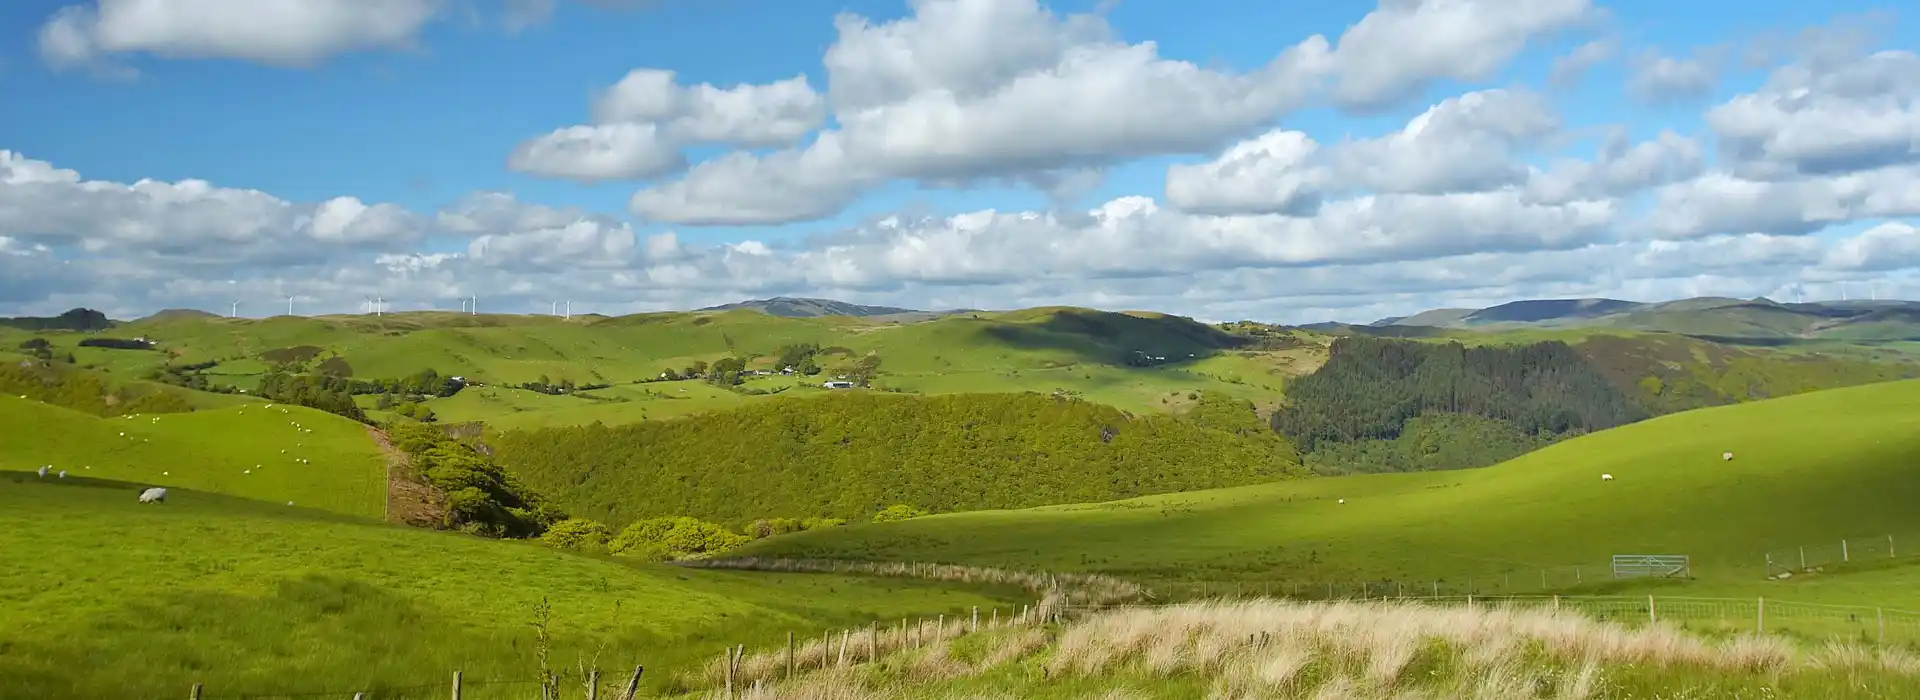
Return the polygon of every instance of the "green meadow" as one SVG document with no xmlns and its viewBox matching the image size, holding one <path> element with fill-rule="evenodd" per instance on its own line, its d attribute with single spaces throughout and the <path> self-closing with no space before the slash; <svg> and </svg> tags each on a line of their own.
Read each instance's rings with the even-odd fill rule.
<svg viewBox="0 0 1920 700">
<path fill-rule="evenodd" d="M 183 413 L 99 417 L 9 395 L 0 400 L 0 470 L 31 471 L 47 465 L 54 472 L 65 471 L 72 476 L 221 493 L 271 503 L 293 502 L 298 506 L 373 518 L 382 516 L 386 497 L 386 464 L 363 425 L 318 410 L 261 403 Z"/>
<path fill-rule="evenodd" d="M 733 644 L 771 646 L 791 631 L 810 639 L 819 632 L 905 617 L 1018 605 L 1024 593 L 896 580 L 700 571 L 565 553 L 534 544 L 393 526 L 313 509 L 174 488 L 165 504 L 137 504 L 138 484 L 78 478 L 42 481 L 29 472 L 0 472 L 0 545 L 8 564 L 0 569 L 0 621 L 0 697 L 50 700 L 182 696 L 193 683 L 205 683 L 209 697 L 429 685 L 438 698 L 451 671 L 464 669 L 471 679 L 535 679 L 534 606 L 549 601 L 553 666 L 597 665 L 617 674 L 645 663 L 652 690 L 670 690 L 678 674 Z"/>
<path fill-rule="evenodd" d="M 1692 558 L 1696 577 L 1690 595 L 1746 595 L 1774 589 L 1781 596 L 1920 608 L 1917 569 L 1901 567 L 1854 574 L 1839 588 L 1817 576 L 1785 582 L 1767 582 L 1762 552 L 1779 547 L 1920 532 L 1911 505 L 1920 501 L 1920 480 L 1912 469 L 1920 457 L 1920 380 L 1825 391 L 1665 416 L 1568 440 L 1491 468 L 1470 470 L 1319 478 L 1103 503 L 940 515 L 902 522 L 801 533 L 756 542 L 744 554 L 954 563 L 1097 572 L 1162 582 L 1197 580 L 1268 582 L 1444 581 L 1453 590 L 1473 575 L 1487 588 L 1500 576 L 1536 574 L 1540 569 L 1585 564 L 1600 572 L 1613 554 L 1686 554 Z"/>
</svg>

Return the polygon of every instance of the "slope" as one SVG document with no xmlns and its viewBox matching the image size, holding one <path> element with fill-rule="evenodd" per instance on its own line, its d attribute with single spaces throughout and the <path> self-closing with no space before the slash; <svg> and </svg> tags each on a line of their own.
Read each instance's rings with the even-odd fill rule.
<svg viewBox="0 0 1920 700">
<path fill-rule="evenodd" d="M 425 686 L 414 694 L 375 692 L 374 697 L 442 698 L 449 671 L 466 670 L 470 698 L 528 697 L 532 685 L 483 686 L 479 680 L 526 680 L 536 676 L 533 608 L 543 600 L 551 602 L 552 664 L 563 670 L 594 663 L 614 674 L 644 662 L 651 690 L 663 690 L 676 672 L 730 644 L 770 645 L 788 631 L 810 637 L 825 628 L 994 605 L 991 599 L 957 589 L 826 576 L 768 576 L 684 570 L 561 553 L 533 543 L 507 542 L 385 525 L 325 513 L 185 490 L 172 492 L 166 504 L 137 505 L 134 484 L 76 479 L 44 484 L 27 473 L 0 473 L 0 599 L 0 697 L 48 700 L 185 696 L 191 684 L 206 683 L 206 697 L 285 696 L 311 692 Z"/>
<path fill-rule="evenodd" d="M 1920 456 L 1920 380 L 1853 387 L 1665 416 L 1572 439 L 1487 469 L 1325 478 L 1087 505 L 944 515 L 900 523 L 860 526 L 774 538 L 751 545 L 746 553 L 1070 568 L 1153 578 L 1252 577 L 1282 581 L 1432 580 L 1491 570 L 1601 561 L 1616 553 L 1683 553 L 1694 557 L 1696 574 L 1707 579 L 1754 581 L 1761 575 L 1759 552 L 1779 545 L 1913 529 L 1912 505 L 1920 495 L 1913 465 Z"/>
<path fill-rule="evenodd" d="M 933 511 L 1041 505 L 1263 482 L 1299 474 L 1292 447 L 1262 426 L 1249 404 L 1225 400 L 1193 422 L 1158 416 L 1132 417 L 1109 407 L 1040 394 L 980 394 L 921 398 L 849 391 L 806 401 L 770 401 L 722 414 L 616 427 L 596 426 L 506 433 L 491 440 L 495 458 L 571 513 L 618 525 L 649 516 L 684 515 L 736 524 L 757 518 L 825 516 L 864 520 L 890 504 L 906 504 Z"/>
<path fill-rule="evenodd" d="M 386 505 L 385 464 L 362 425 L 318 411 L 294 407 L 257 405 L 177 414 L 133 415 L 107 419 L 7 394 L 0 401 L 0 469 L 30 471 L 46 466 L 74 477 L 124 480 L 145 485 L 188 488 L 275 503 L 295 502 L 303 507 L 378 518 Z"/>
</svg>

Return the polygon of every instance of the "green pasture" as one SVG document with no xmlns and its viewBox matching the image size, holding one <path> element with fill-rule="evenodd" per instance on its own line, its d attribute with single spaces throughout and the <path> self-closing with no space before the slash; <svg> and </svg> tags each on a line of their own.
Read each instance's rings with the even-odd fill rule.
<svg viewBox="0 0 1920 700">
<path fill-rule="evenodd" d="M 1569 440 L 1494 467 L 1475 470 L 1320 478 L 1104 503 L 941 515 L 903 522 L 802 533 L 764 540 L 748 547 L 747 554 L 939 562 L 1101 572 L 1153 581 L 1236 580 L 1277 582 L 1448 581 L 1478 575 L 1486 586 L 1494 575 L 1568 565 L 1605 564 L 1613 554 L 1687 554 L 1695 564 L 1694 594 L 1804 588 L 1817 599 L 1920 607 L 1920 587 L 1904 587 L 1913 574 L 1903 569 L 1860 575 L 1846 592 L 1820 594 L 1819 579 L 1767 582 L 1761 553 L 1779 547 L 1916 532 L 1913 504 L 1920 501 L 1920 380 L 1839 389 L 1676 414 Z"/>
<path fill-rule="evenodd" d="M 174 488 L 165 504 L 137 504 L 138 484 L 72 477 L 56 483 L 13 470 L 0 475 L 0 601 L 0 697 L 64 700 L 185 696 L 190 684 L 204 683 L 210 698 L 428 685 L 437 699 L 452 671 L 464 669 L 469 679 L 535 678 L 534 605 L 545 599 L 551 606 L 552 665 L 569 670 L 588 663 L 618 674 L 645 663 L 651 690 L 671 689 L 678 671 L 716 656 L 728 645 L 772 646 L 792 631 L 810 639 L 821 631 L 996 605 L 1005 609 L 1026 597 L 1017 590 L 994 594 L 910 581 L 692 570 L 559 552 L 534 543 L 492 540 L 388 525 L 304 508 Z"/>
</svg>

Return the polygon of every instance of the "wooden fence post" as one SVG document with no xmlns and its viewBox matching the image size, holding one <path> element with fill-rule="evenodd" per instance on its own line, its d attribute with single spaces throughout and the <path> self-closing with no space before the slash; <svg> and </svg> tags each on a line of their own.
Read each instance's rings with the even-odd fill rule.
<svg viewBox="0 0 1920 700">
<path fill-rule="evenodd" d="M 1757 604 L 1756 621 L 1756 632 L 1764 635 L 1764 596 L 1758 598 Z"/>
<path fill-rule="evenodd" d="M 877 623 L 870 623 L 869 634 L 870 663 L 877 663 L 878 659 L 878 642 Z"/>
<path fill-rule="evenodd" d="M 1553 597 L 1553 609 L 1557 612 L 1560 608 L 1560 597 L 1557 593 Z"/>
<path fill-rule="evenodd" d="M 733 652 L 732 648 L 727 648 L 723 652 L 724 683 L 725 695 L 728 699 L 733 697 L 734 677 Z"/>
<path fill-rule="evenodd" d="M 638 693 L 640 680 L 644 671 L 644 665 L 636 665 L 634 672 L 630 679 L 620 700 L 635 700 Z"/>
<path fill-rule="evenodd" d="M 1843 562 L 1850 561 L 1848 544 L 1847 540 L 1843 538 L 1841 541 L 1843 557 Z"/>
<path fill-rule="evenodd" d="M 997 629 L 998 625 L 998 611 L 996 606 L 992 611 L 991 621 L 989 627 L 991 629 Z"/>
<path fill-rule="evenodd" d="M 978 605 L 972 607 L 971 614 L 970 632 L 978 633 Z"/>
<path fill-rule="evenodd" d="M 1432 593 L 1434 598 L 1439 598 L 1439 585 L 1437 580 L 1432 583 Z"/>
<path fill-rule="evenodd" d="M 1653 593 L 1648 595 L 1649 609 L 1649 616 L 1650 624 L 1657 623 L 1657 616 L 1655 612 L 1655 602 Z"/>
<path fill-rule="evenodd" d="M 847 651 L 850 635 L 850 631 L 843 629 L 840 647 L 838 657 L 837 665 L 844 667 L 846 664 Z"/>
<path fill-rule="evenodd" d="M 201 700 L 202 694 L 202 684 L 196 683 L 192 685 L 190 693 L 190 700 Z"/>
<path fill-rule="evenodd" d="M 455 670 L 453 676 L 451 690 L 451 696 L 452 700 L 461 700 L 462 696 L 462 672 Z"/>
<path fill-rule="evenodd" d="M 588 671 L 587 700 L 598 700 L 599 690 L 599 679 L 600 675 L 599 670 L 596 668 Z"/>
<path fill-rule="evenodd" d="M 786 678 L 791 679 L 795 674 L 795 646 L 793 632 L 787 632 L 786 660 Z"/>
</svg>

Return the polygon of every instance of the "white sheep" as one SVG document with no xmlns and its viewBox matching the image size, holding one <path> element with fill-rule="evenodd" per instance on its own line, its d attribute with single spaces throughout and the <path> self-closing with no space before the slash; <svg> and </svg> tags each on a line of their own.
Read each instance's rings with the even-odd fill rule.
<svg viewBox="0 0 1920 700">
<path fill-rule="evenodd" d="M 138 499 L 140 503 L 161 502 L 165 501 L 167 494 L 167 489 L 158 487 L 146 489 L 140 494 Z"/>
<path fill-rule="evenodd" d="M 1722 457 L 1724 461 L 1730 461 L 1733 457 L 1733 452 L 1725 452 Z"/>
<path fill-rule="evenodd" d="M 1338 502 L 1340 504 L 1344 504 L 1346 500 L 1342 499 L 1338 499 L 1337 503 Z"/>
<path fill-rule="evenodd" d="M 1603 481 L 1610 481 L 1615 478 L 1610 474 L 1604 473 L 1600 476 Z"/>
<path fill-rule="evenodd" d="M 67 474 L 67 470 L 62 470 L 57 473 L 57 478 L 62 479 L 66 478 Z"/>
<path fill-rule="evenodd" d="M 37 470 L 38 476 L 39 478 L 43 478 L 47 475 L 50 470 L 50 466 L 43 466 Z"/>
</svg>

